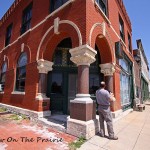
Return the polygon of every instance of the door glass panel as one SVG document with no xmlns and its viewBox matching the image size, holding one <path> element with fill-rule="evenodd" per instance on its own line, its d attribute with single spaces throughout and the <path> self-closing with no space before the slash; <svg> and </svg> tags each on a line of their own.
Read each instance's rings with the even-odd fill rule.
<svg viewBox="0 0 150 150">
<path fill-rule="evenodd" d="M 99 75 L 97 74 L 90 74 L 89 88 L 89 93 L 91 96 L 95 96 L 96 91 L 99 87 L 100 79 L 99 80 Z"/>
<path fill-rule="evenodd" d="M 75 99 L 77 92 L 77 74 L 69 74 L 68 88 L 68 112 L 70 109 L 70 101 Z"/>
<path fill-rule="evenodd" d="M 52 79 L 51 90 L 51 94 L 63 94 L 62 89 L 63 89 L 62 86 L 62 74 L 60 73 L 53 73 L 52 75 Z"/>
</svg>

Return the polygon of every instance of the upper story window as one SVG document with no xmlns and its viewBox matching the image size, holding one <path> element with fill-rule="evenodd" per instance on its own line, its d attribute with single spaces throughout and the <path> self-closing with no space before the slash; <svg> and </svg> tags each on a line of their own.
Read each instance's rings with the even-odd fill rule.
<svg viewBox="0 0 150 150">
<path fill-rule="evenodd" d="M 5 82 L 6 75 L 7 67 L 7 63 L 5 61 L 3 65 L 2 64 L 1 72 L 0 83 L 1 87 L 0 85 L 0 90 L 3 91 L 4 90 Z"/>
<path fill-rule="evenodd" d="M 61 6 L 69 0 L 50 0 L 50 12 L 52 12 L 59 8 Z"/>
<path fill-rule="evenodd" d="M 129 33 L 128 34 L 128 48 L 130 52 L 132 52 L 131 39 L 131 37 Z"/>
<path fill-rule="evenodd" d="M 120 32 L 120 36 L 123 41 L 125 41 L 124 26 L 124 23 L 121 17 L 119 15 L 119 22 Z"/>
<path fill-rule="evenodd" d="M 10 41 L 12 32 L 12 28 L 13 24 L 11 24 L 7 27 L 6 34 L 5 43 L 5 47 L 10 44 Z"/>
<path fill-rule="evenodd" d="M 25 33 L 25 32 L 31 28 L 31 24 L 32 12 L 32 3 L 30 4 L 25 8 L 23 12 L 22 21 L 21 34 Z"/>
<path fill-rule="evenodd" d="M 24 54 L 23 52 L 19 58 L 17 66 L 16 75 L 16 91 L 24 91 L 25 90 L 25 86 L 26 72 L 27 57 L 27 55 L 24 51 Z"/>
<path fill-rule="evenodd" d="M 107 17 L 107 0 L 96 0 L 97 4 L 99 5 L 101 9 Z"/>
</svg>

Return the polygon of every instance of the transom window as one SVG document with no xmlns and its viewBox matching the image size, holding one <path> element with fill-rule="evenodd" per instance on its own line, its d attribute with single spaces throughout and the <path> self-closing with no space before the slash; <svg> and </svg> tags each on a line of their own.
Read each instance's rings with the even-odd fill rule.
<svg viewBox="0 0 150 150">
<path fill-rule="evenodd" d="M 70 50 L 72 45 L 71 40 L 70 38 L 67 38 L 65 39 L 58 44 L 58 46 L 55 51 L 53 59 L 54 63 L 54 66 L 61 66 L 63 67 L 68 66 L 72 67 L 70 66 L 77 66 L 70 60 L 71 54 L 69 53 L 69 49 Z"/>
<path fill-rule="evenodd" d="M 4 90 L 5 82 L 6 75 L 7 67 L 7 63 L 5 61 L 4 64 L 3 63 L 1 71 L 0 84 L 0 91 L 3 91 Z"/>
<path fill-rule="evenodd" d="M 70 60 L 71 54 L 69 52 L 70 48 L 67 48 L 57 47 L 55 51 L 54 60 L 54 65 L 57 66 L 65 66 L 63 67 L 68 66 L 75 66 L 75 64 Z"/>
<path fill-rule="evenodd" d="M 97 3 L 106 16 L 107 16 L 107 0 L 96 0 Z"/>
<path fill-rule="evenodd" d="M 7 28 L 6 34 L 5 45 L 6 46 L 10 44 L 10 41 L 12 32 L 12 28 L 13 24 L 10 24 Z"/>
<path fill-rule="evenodd" d="M 69 0 L 50 0 L 50 12 L 52 12 L 59 8 L 61 6 Z"/>
<path fill-rule="evenodd" d="M 26 72 L 27 57 L 27 55 L 24 51 L 24 53 L 22 53 L 18 61 L 16 75 L 16 91 L 24 91 L 25 90 L 25 86 Z"/>
<path fill-rule="evenodd" d="M 119 15 L 119 20 L 120 32 L 120 36 L 123 41 L 125 41 L 124 26 L 124 23 L 121 17 Z"/>
<path fill-rule="evenodd" d="M 32 3 L 29 5 L 28 6 L 23 12 L 22 21 L 21 34 L 25 33 L 25 32 L 31 28 L 31 24 L 32 12 Z"/>
</svg>

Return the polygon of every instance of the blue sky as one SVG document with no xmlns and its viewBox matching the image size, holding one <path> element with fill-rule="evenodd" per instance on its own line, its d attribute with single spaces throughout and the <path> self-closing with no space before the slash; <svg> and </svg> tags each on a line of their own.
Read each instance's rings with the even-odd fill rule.
<svg viewBox="0 0 150 150">
<path fill-rule="evenodd" d="M 150 0 L 142 0 L 142 2 L 140 2 L 137 0 L 123 0 L 126 7 L 126 9 L 130 18 L 132 25 L 132 40 L 133 48 L 135 49 L 137 48 L 136 44 L 136 40 L 139 39 L 141 39 L 143 44 L 144 49 L 148 60 L 150 64 L 150 61 L 150 26 Z M 3 15 L 14 1 L 15 0 L 0 0 L 0 19 Z"/>
<path fill-rule="evenodd" d="M 146 55 L 149 63 L 150 65 L 150 0 L 141 0 L 143 1 L 135 0 L 123 0 L 126 7 L 126 9 L 130 18 L 132 25 L 132 41 L 134 50 L 136 48 L 137 48 L 136 44 L 136 40 L 141 38 L 144 49 Z"/>
<path fill-rule="evenodd" d="M 0 0 L 0 18 L 4 15 L 7 10 L 11 5 L 14 1 L 15 0 Z"/>
</svg>

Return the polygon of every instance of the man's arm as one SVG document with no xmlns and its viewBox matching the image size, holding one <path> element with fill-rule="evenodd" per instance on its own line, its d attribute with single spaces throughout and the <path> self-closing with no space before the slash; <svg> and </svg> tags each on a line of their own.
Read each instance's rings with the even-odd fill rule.
<svg viewBox="0 0 150 150">
<path fill-rule="evenodd" d="M 113 93 L 110 93 L 110 100 L 108 101 L 112 102 L 116 101 L 116 98 L 115 98 Z"/>
<path fill-rule="evenodd" d="M 107 92 L 107 100 L 108 98 L 109 102 L 112 102 L 116 100 L 113 93 L 109 92 L 111 93 Z"/>
</svg>

